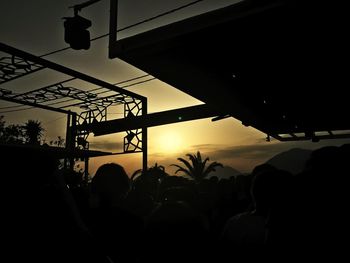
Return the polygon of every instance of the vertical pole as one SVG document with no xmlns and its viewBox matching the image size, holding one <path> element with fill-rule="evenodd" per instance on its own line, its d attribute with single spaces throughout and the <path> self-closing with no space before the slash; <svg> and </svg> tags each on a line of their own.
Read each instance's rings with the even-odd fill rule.
<svg viewBox="0 0 350 263">
<path fill-rule="evenodd" d="M 71 138 L 71 131 L 70 127 L 71 119 L 71 113 L 68 113 L 67 116 L 66 134 L 66 143 L 65 147 L 67 152 L 68 152 L 70 146 Z M 68 158 L 67 156 L 64 160 L 64 169 L 67 169 L 68 163 Z"/>
<path fill-rule="evenodd" d="M 147 143 L 148 137 L 148 130 L 147 126 L 143 126 L 142 129 L 142 143 L 143 161 L 143 171 L 146 172 L 148 167 L 147 162 L 148 164 L 148 147 Z M 142 116 L 146 116 L 147 114 L 147 98 L 146 98 L 142 100 Z"/>
<path fill-rule="evenodd" d="M 117 40 L 117 30 L 118 22 L 117 24 L 118 16 L 118 0 L 110 0 L 110 11 L 109 30 L 109 49 L 110 51 L 113 45 Z"/>
<path fill-rule="evenodd" d="M 70 168 L 73 172 L 74 164 L 74 158 L 73 153 L 75 148 L 76 134 L 76 125 L 77 117 L 76 113 L 72 113 L 72 119 L 71 132 L 71 136 L 70 140 L 69 149 L 68 149 L 71 156 L 70 157 Z"/>
</svg>

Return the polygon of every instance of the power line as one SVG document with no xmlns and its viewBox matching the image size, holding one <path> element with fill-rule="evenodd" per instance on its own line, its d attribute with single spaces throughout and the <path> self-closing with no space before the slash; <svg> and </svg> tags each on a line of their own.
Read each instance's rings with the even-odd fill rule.
<svg viewBox="0 0 350 263">
<path fill-rule="evenodd" d="M 124 88 L 134 86 L 148 82 L 157 79 L 153 77 L 153 78 L 146 80 L 138 82 L 128 85 L 121 87 L 119 88 Z M 70 107 L 75 106 L 77 106 L 85 103 L 86 102 L 82 102 L 80 103 L 76 103 L 60 107 L 59 108 L 61 109 Z M 103 91 L 98 93 L 95 94 L 98 95 L 110 92 L 112 91 L 108 90 L 107 91 Z M 73 100 L 75 100 L 74 98 Z M 67 102 L 66 100 L 65 102 Z M 52 105 L 51 103 L 50 105 Z"/>
<path fill-rule="evenodd" d="M 168 11 L 154 16 L 140 21 L 125 27 L 118 30 L 116 31 L 119 32 L 120 32 L 131 28 L 137 26 L 151 21 L 167 15 L 178 11 L 188 7 L 204 1 L 205 0 L 197 0 L 184 5 L 178 7 Z M 69 49 L 72 47 L 67 47 L 60 49 L 44 54 L 38 57 L 43 57 L 47 56 L 64 51 Z M 90 41 L 94 41 L 108 36 L 110 34 L 108 33 L 90 39 Z"/>
<path fill-rule="evenodd" d="M 137 85 L 157 79 L 153 77 L 153 78 L 146 80 L 138 82 L 128 85 L 120 87 L 120 88 L 124 88 L 133 86 Z M 142 76 L 133 78 L 128 81 L 122 81 L 111 85 L 117 85 L 119 84 L 128 82 L 139 79 L 143 77 L 149 76 L 149 74 L 147 74 Z M 46 104 L 46 106 L 50 106 L 59 104 L 67 102 L 77 100 L 75 99 L 69 99 L 67 100 L 58 102 L 54 102 L 49 104 Z M 107 90 L 94 94 L 98 95 L 110 92 L 112 92 L 111 90 Z M 88 91 L 90 92 L 95 91 L 103 89 L 107 89 L 103 87 L 101 87 L 91 90 Z M 73 104 L 69 105 L 63 106 L 61 108 L 65 107 L 65 108 L 77 104 Z"/>
<path fill-rule="evenodd" d="M 142 75 L 138 77 L 136 77 L 126 80 L 112 84 L 113 85 L 118 85 L 128 82 L 142 78 L 149 76 L 149 74 L 146 74 Z"/>
<path fill-rule="evenodd" d="M 153 78 L 142 81 L 141 81 L 131 84 L 123 86 L 120 88 L 125 88 L 141 84 L 151 81 L 156 79 L 154 76 Z"/>
<path fill-rule="evenodd" d="M 6 113 L 10 113 L 15 112 L 22 111 L 35 108 L 33 105 L 32 107 L 22 108 L 23 109 L 12 110 L 4 111 L 0 112 L 0 114 Z M 24 105 L 19 105 L 22 106 Z"/>
<path fill-rule="evenodd" d="M 15 106 L 11 106 L 1 107 L 0 110 L 9 109 L 21 107 L 24 105 L 17 105 Z"/>
<path fill-rule="evenodd" d="M 160 14 L 138 22 L 117 30 L 117 32 L 120 32 L 131 28 L 151 21 L 159 18 L 166 15 L 176 12 L 180 10 L 201 2 L 205 1 L 203 0 L 197 0 L 181 6 Z M 66 47 L 38 56 L 40 57 L 44 57 L 70 49 L 70 47 Z M 149 75 L 147 74 L 136 78 L 127 80 L 122 82 L 113 84 L 113 85 L 117 85 L 134 80 L 135 80 Z M 6 111 L 0 112 L 0 114 L 5 113 L 7 113 L 19 111 L 30 109 L 35 107 L 29 107 L 29 108 L 13 110 Z M 109 35 L 109 33 L 107 33 L 91 39 L 91 41 L 94 41 L 105 37 Z M 144 83 L 155 79 L 156 78 L 151 78 L 153 79 L 143 81 L 143 82 L 128 85 L 123 87 L 123 88 L 128 87 L 142 83 Z M 0 108 L 0 110 L 2 109 L 6 109 L 22 107 L 24 105 L 19 105 L 17 106 L 12 106 L 4 107 Z M 103 88 L 98 88 L 94 90 L 98 90 Z"/>
<path fill-rule="evenodd" d="M 184 5 L 178 7 L 168 11 L 154 16 L 144 20 L 138 22 L 117 30 L 117 32 L 120 32 L 131 28 L 151 21 L 159 18 L 172 13 L 176 12 L 180 10 L 204 1 L 205 0 L 197 0 Z M 38 56 L 41 58 L 70 49 L 72 47 L 66 47 Z M 4 113 L 8 113 L 26 110 L 30 109 L 35 107 L 29 107 L 29 108 L 13 110 L 6 111 L 0 112 L 0 114 Z M 94 41 L 108 36 L 110 34 L 108 33 L 101 35 L 91 39 L 90 41 Z M 148 74 L 146 74 L 146 75 L 114 84 L 112 85 L 116 85 L 131 81 L 142 77 L 148 76 Z M 128 85 L 123 87 L 123 88 L 133 86 L 138 84 L 147 82 L 156 79 L 154 78 L 138 83 Z M 21 107 L 24 105 L 20 105 L 16 106 L 12 106 L 0 108 L 0 110 L 2 109 L 15 108 Z M 94 90 L 98 90 L 103 88 L 98 88 Z"/>
</svg>

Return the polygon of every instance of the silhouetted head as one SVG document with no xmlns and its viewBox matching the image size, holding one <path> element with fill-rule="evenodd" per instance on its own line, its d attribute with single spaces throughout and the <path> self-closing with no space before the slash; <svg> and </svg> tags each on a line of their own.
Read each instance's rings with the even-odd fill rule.
<svg viewBox="0 0 350 263">
<path fill-rule="evenodd" d="M 258 174 L 263 172 L 267 172 L 276 170 L 277 169 L 273 166 L 267 163 L 263 163 L 265 164 L 258 165 L 253 169 L 252 174 L 254 176 Z"/>
<path fill-rule="evenodd" d="M 117 164 L 113 163 L 109 163 L 103 165 L 99 167 L 95 175 L 92 180 L 91 185 L 91 192 L 98 197 L 100 205 L 105 206 L 110 206 L 118 203 L 123 200 L 129 191 L 130 187 L 130 180 L 123 167 Z"/>
<path fill-rule="evenodd" d="M 337 164 L 339 160 L 340 155 L 340 151 L 338 147 L 334 146 L 326 146 L 313 151 L 309 159 L 306 164 L 306 168 L 309 169 L 316 171 L 328 172 L 330 170 L 334 169 Z"/>
<path fill-rule="evenodd" d="M 309 176 L 309 181 L 310 187 L 318 189 L 318 192 L 320 199 L 323 191 L 329 192 L 329 198 L 330 196 L 334 197 L 338 196 L 336 199 L 347 198 L 345 197 L 338 197 L 342 193 L 347 193 L 348 180 L 349 180 L 347 175 L 349 170 L 350 152 L 349 145 L 345 144 L 345 145 L 339 147 L 333 146 L 329 146 L 323 147 L 313 151 L 309 159 L 306 164 L 305 171 Z"/>
<path fill-rule="evenodd" d="M 276 169 L 268 170 L 260 173 L 257 173 L 253 179 L 251 187 L 251 193 L 255 208 L 257 212 L 263 215 L 267 215 L 272 207 L 282 196 L 283 191 L 285 191 L 288 183 L 291 176 L 288 172 Z"/>
</svg>

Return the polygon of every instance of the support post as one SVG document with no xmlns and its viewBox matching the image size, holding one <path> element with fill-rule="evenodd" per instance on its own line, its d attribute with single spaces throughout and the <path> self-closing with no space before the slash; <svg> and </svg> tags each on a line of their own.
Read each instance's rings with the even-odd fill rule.
<svg viewBox="0 0 350 263">
<path fill-rule="evenodd" d="M 74 166 L 74 158 L 73 153 L 75 148 L 76 136 L 76 125 L 77 117 L 76 113 L 73 113 L 72 116 L 71 134 L 69 147 L 68 151 L 70 155 L 71 153 L 70 160 L 70 168 L 73 172 Z"/>
<path fill-rule="evenodd" d="M 143 162 L 143 171 L 146 172 L 148 167 L 148 142 L 147 144 L 148 136 L 148 130 L 147 126 L 143 126 L 142 129 L 142 144 Z M 147 115 L 147 98 L 143 98 L 145 99 L 142 99 L 142 115 L 145 116 Z"/>
<path fill-rule="evenodd" d="M 70 128 L 71 120 L 71 113 L 68 113 L 67 116 L 66 133 L 66 143 L 65 147 L 68 153 L 70 146 L 72 139 L 72 132 Z M 64 160 L 64 169 L 67 169 L 68 163 L 68 158 L 67 156 Z"/>
<path fill-rule="evenodd" d="M 111 48 L 113 44 L 117 41 L 117 30 L 118 20 L 117 22 L 118 16 L 118 0 L 110 0 L 110 12 L 109 31 L 109 48 Z"/>
</svg>

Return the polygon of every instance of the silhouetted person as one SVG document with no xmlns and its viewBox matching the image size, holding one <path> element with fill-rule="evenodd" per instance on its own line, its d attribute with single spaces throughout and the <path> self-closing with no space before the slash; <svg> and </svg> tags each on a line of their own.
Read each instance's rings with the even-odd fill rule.
<svg viewBox="0 0 350 263">
<path fill-rule="evenodd" d="M 296 204 L 294 207 L 294 216 L 295 228 L 291 236 L 291 240 L 295 243 L 294 250 L 298 250 L 302 255 L 306 253 L 310 256 L 314 257 L 316 255 L 320 256 L 329 255 L 333 257 L 340 257 L 347 254 L 347 250 L 344 246 L 344 240 L 349 239 L 349 214 L 347 210 L 348 202 L 348 178 L 349 172 L 348 167 L 350 159 L 350 155 L 346 145 L 340 147 L 330 146 L 321 148 L 313 151 L 303 172 L 297 176 L 296 199 Z"/>
<path fill-rule="evenodd" d="M 127 210 L 124 206 L 124 201 L 130 189 L 130 181 L 123 167 L 114 163 L 108 163 L 99 167 L 91 183 L 91 213 L 89 223 L 92 232 L 104 250 L 106 254 L 110 256 L 115 262 L 137 262 L 137 255 L 134 251 L 133 244 L 139 239 L 143 224 L 141 219 Z"/>
<path fill-rule="evenodd" d="M 81 253 L 87 246 L 94 243 L 87 228 L 81 219 L 72 197 L 64 181 L 63 174 L 58 169 L 58 160 L 54 153 L 39 148 L 8 146 L 2 146 L 1 170 L 2 198 L 1 224 L 2 226 L 1 235 L 4 239 L 2 251 L 11 253 L 10 261 L 51 262 L 90 262 L 103 261 L 103 257 L 98 257 L 98 251 Z M 7 258 L 5 254 L 1 255 Z"/>
<path fill-rule="evenodd" d="M 291 177 L 289 173 L 279 170 L 270 168 L 268 169 L 261 169 L 261 171 L 255 171 L 251 187 L 251 193 L 253 205 L 253 211 L 243 213 L 235 216 L 228 220 L 223 232 L 223 237 L 224 241 L 227 241 L 239 248 L 250 249 L 261 249 L 265 247 L 268 230 L 267 227 L 267 222 L 272 209 L 279 204 L 281 198 L 287 182 Z"/>
<path fill-rule="evenodd" d="M 270 230 L 268 238 L 268 243 L 278 250 L 298 257 L 302 256 L 305 259 L 319 260 L 331 256 L 333 260 L 339 259 L 348 254 L 345 241 L 349 236 L 349 214 L 346 208 L 348 204 L 348 166 L 350 159 L 349 147 L 345 145 L 340 147 L 330 146 L 321 148 L 313 151 L 309 159 L 303 172 L 297 175 L 292 185 L 292 197 L 286 205 L 272 211 L 268 224 Z"/>
</svg>

